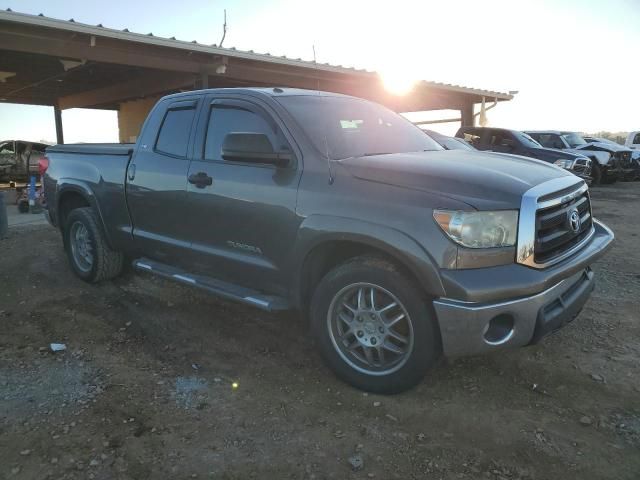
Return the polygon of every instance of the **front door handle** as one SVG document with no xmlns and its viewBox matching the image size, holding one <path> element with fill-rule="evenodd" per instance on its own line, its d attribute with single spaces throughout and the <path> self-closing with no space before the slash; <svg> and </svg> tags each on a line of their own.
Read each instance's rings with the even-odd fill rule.
<svg viewBox="0 0 640 480">
<path fill-rule="evenodd" d="M 198 172 L 198 173 L 190 175 L 188 178 L 189 183 L 194 184 L 198 188 L 204 188 L 212 185 L 213 181 L 212 177 L 211 177 L 204 172 Z"/>
</svg>

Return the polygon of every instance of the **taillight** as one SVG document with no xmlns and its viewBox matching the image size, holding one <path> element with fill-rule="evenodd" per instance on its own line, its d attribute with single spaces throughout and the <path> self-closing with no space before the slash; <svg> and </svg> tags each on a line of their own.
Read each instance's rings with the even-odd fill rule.
<svg viewBox="0 0 640 480">
<path fill-rule="evenodd" d="M 40 177 L 43 177 L 45 173 L 49 166 L 49 161 L 48 157 L 44 156 L 42 156 L 38 161 L 38 166 Z"/>
</svg>

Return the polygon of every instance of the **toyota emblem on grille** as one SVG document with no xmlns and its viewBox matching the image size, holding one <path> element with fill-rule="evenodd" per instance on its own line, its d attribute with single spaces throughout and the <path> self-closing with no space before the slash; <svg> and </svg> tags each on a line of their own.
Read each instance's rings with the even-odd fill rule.
<svg viewBox="0 0 640 480">
<path fill-rule="evenodd" d="M 568 213 L 568 220 L 569 226 L 574 233 L 576 233 L 580 230 L 581 226 L 581 219 L 579 213 L 577 209 L 574 209 Z"/>
</svg>

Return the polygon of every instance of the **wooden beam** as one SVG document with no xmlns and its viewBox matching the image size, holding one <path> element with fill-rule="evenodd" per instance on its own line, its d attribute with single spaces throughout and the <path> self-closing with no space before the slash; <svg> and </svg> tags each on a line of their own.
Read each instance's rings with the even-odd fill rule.
<svg viewBox="0 0 640 480">
<path fill-rule="evenodd" d="M 48 99 L 44 98 L 24 97 L 11 97 L 4 100 L 0 93 L 0 104 L 9 104 L 28 105 L 49 106 L 53 106 L 54 102 Z"/>
<path fill-rule="evenodd" d="M 395 96 L 386 91 L 379 78 L 372 74 L 340 73 L 300 66 L 276 64 L 252 59 L 229 57 L 225 73 L 218 73 L 220 65 L 225 62 L 222 56 L 200 51 L 193 51 L 106 37 L 95 37 L 96 41 L 92 44 L 90 35 L 84 33 L 64 31 L 0 22 L 0 48 L 17 52 L 41 54 L 59 58 L 81 59 L 96 63 L 106 63 L 128 67 L 139 67 L 158 71 L 194 74 L 204 84 L 215 85 L 220 80 L 231 85 L 256 84 L 326 90 L 365 98 L 381 103 L 398 112 L 408 112 L 438 109 L 468 108 L 467 104 L 472 102 L 472 95 L 465 92 L 452 92 L 433 86 L 418 85 L 414 91 L 404 96 Z M 64 97 L 61 108 L 70 108 L 88 102 L 83 92 Z M 143 92 L 136 95 L 154 93 Z M 149 72 L 148 77 L 156 75 Z M 463 113 L 463 119 L 468 120 Z"/>
<path fill-rule="evenodd" d="M 0 43 L 2 49 L 28 53 L 34 53 L 62 58 L 69 58 L 170 71 L 206 74 L 213 76 L 219 75 L 216 70 L 225 62 L 221 57 L 199 52 L 187 52 L 166 47 L 152 46 L 132 42 L 103 38 L 98 38 L 95 46 L 91 46 L 88 35 L 51 32 L 47 35 L 39 32 L 0 23 Z M 311 80 L 306 85 L 310 88 L 317 88 L 317 79 L 329 79 L 354 85 L 360 85 L 370 83 L 354 76 L 304 67 L 296 67 L 270 64 L 240 59 L 233 59 L 233 65 L 242 72 L 241 77 L 259 81 L 259 72 Z M 224 76 L 231 76 L 228 69 Z"/>
<path fill-rule="evenodd" d="M 30 53 L 35 53 L 63 58 L 73 58 L 91 61 L 184 72 L 197 73 L 201 71 L 202 63 L 184 53 L 180 56 L 175 55 L 167 56 L 160 55 L 145 47 L 134 45 L 106 45 L 106 41 L 102 41 L 92 47 L 87 37 L 86 41 L 76 38 L 64 40 L 53 37 L 38 37 L 18 32 L 6 32 L 6 25 L 0 29 L 0 44 L 2 49 Z"/>
<path fill-rule="evenodd" d="M 61 109 L 94 107 L 100 105 L 115 103 L 133 98 L 137 98 L 159 93 L 162 93 L 187 86 L 193 87 L 196 78 L 193 74 L 173 73 L 168 73 L 160 72 L 155 75 L 145 75 L 144 77 L 126 82 L 62 97 L 58 101 Z"/>
</svg>

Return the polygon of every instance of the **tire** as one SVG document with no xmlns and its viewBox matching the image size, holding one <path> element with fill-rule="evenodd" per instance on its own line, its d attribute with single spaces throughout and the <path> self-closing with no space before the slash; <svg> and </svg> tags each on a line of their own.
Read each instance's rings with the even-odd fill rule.
<svg viewBox="0 0 640 480">
<path fill-rule="evenodd" d="M 602 170 L 599 164 L 594 160 L 593 163 L 591 175 L 593 180 L 592 179 L 592 184 L 595 185 L 601 185 L 602 183 Z"/>
<path fill-rule="evenodd" d="M 28 201 L 26 200 L 20 200 L 18 203 L 18 209 L 19 213 L 29 213 L 30 206 Z"/>
<path fill-rule="evenodd" d="M 362 256 L 353 259 L 331 270 L 317 285 L 310 306 L 310 330 L 314 341 L 327 365 L 340 379 L 361 390 L 384 394 L 396 394 L 411 388 L 422 380 L 427 372 L 438 360 L 441 354 L 441 337 L 432 307 L 426 296 L 404 272 L 394 264 L 384 259 L 372 256 Z M 398 306 L 387 309 L 384 313 L 373 313 L 395 302 Z M 363 302 L 357 302 L 359 289 L 364 289 Z M 364 363 L 370 358 L 365 352 L 368 348 L 374 365 Z M 375 289 L 373 310 L 371 306 L 371 289 Z M 350 324 L 342 320 L 347 316 Z M 394 353 L 403 349 L 403 354 Z M 394 319 L 397 323 L 390 327 Z M 396 339 L 405 338 L 402 342 Z"/>
<path fill-rule="evenodd" d="M 102 226 L 94 210 L 89 207 L 73 209 L 67 217 L 63 233 L 64 246 L 71 266 L 75 274 L 81 279 L 89 283 L 94 283 L 115 278 L 120 275 L 123 269 L 124 257 L 122 253 L 112 250 L 107 243 Z"/>
</svg>

